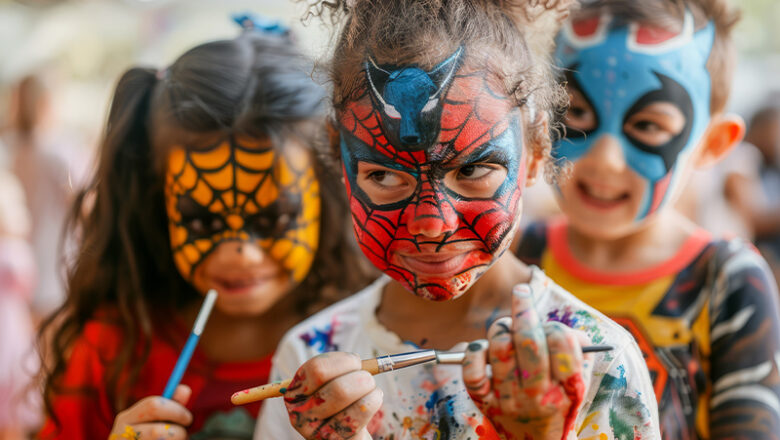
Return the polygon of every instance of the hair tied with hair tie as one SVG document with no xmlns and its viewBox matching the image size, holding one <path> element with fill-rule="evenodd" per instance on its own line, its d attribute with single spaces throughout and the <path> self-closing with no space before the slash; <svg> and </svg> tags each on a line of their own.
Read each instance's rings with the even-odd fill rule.
<svg viewBox="0 0 780 440">
<path fill-rule="evenodd" d="M 281 36 L 287 36 L 290 31 L 289 27 L 283 24 L 279 20 L 275 20 L 256 14 L 246 12 L 248 13 L 234 14 L 231 18 L 246 31 L 255 31 L 266 34 Z"/>
</svg>

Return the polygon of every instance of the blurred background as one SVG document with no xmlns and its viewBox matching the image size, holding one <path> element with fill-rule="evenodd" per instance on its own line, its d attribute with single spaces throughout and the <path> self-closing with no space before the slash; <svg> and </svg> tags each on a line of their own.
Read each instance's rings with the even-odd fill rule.
<svg viewBox="0 0 780 440">
<path fill-rule="evenodd" d="M 0 0 L 0 201 L 0 440 L 34 428 L 38 421 L 34 394 L 24 401 L 3 399 L 20 391 L 15 389 L 35 363 L 10 362 L 29 350 L 29 338 L 38 322 L 61 303 L 63 294 L 56 259 L 62 220 L 74 191 L 84 184 L 91 168 L 95 146 L 103 125 L 113 85 L 122 72 L 134 64 L 163 68 L 186 49 L 204 41 L 237 36 L 239 28 L 230 18 L 232 13 L 250 11 L 283 21 L 292 28 L 305 52 L 319 58 L 328 44 L 328 33 L 316 18 L 304 27 L 305 4 L 275 0 Z M 691 218 L 718 232 L 738 234 L 762 244 L 768 259 L 777 248 L 780 194 L 780 115 L 769 111 L 768 124 L 761 123 L 760 131 L 750 139 L 754 146 L 740 147 L 726 165 L 697 175 L 679 205 Z M 776 0 L 738 0 L 744 16 L 735 33 L 739 56 L 729 109 L 749 121 L 759 109 L 780 106 L 780 3 Z M 555 204 L 545 186 L 536 187 L 527 202 L 526 221 L 554 214 Z M 736 196 L 728 196 L 728 182 L 736 177 Z M 758 203 L 743 200 L 755 196 Z"/>
</svg>

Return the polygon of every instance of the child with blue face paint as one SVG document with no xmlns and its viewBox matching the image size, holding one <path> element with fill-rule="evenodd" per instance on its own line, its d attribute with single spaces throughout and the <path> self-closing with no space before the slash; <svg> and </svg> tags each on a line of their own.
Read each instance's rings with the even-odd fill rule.
<svg viewBox="0 0 780 440">
<path fill-rule="evenodd" d="M 587 2 L 559 33 L 556 60 L 563 73 L 572 102 L 564 121 L 567 133 L 554 147 L 553 155 L 570 171 L 557 185 L 557 198 L 566 218 L 529 226 L 524 233 L 517 254 L 526 262 L 538 264 L 559 284 L 626 327 L 640 343 L 654 383 L 664 439 L 739 438 L 775 438 L 780 430 L 780 321 L 775 284 L 765 262 L 746 242 L 714 238 L 687 220 L 672 207 L 691 170 L 717 162 L 743 137 L 744 125 L 738 117 L 722 114 L 728 95 L 733 55 L 728 35 L 737 18 L 722 0 L 648 1 L 599 1 Z"/>
</svg>

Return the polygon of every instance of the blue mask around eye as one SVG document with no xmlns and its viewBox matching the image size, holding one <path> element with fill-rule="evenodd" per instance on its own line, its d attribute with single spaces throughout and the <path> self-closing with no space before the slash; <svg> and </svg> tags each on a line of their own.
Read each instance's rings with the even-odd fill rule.
<svg viewBox="0 0 780 440">
<path fill-rule="evenodd" d="M 597 118 L 596 128 L 586 132 L 568 130 L 566 139 L 557 142 L 553 153 L 555 157 L 575 161 L 589 150 L 598 139 L 608 134 L 619 141 L 627 164 L 649 183 L 637 218 L 641 219 L 658 210 L 681 174 L 676 166 L 679 158 L 690 151 L 696 145 L 707 128 L 710 118 L 711 81 L 706 66 L 714 42 L 714 26 L 711 22 L 702 30 L 695 32 L 692 14 L 686 10 L 682 32 L 673 36 L 653 28 L 647 28 L 637 23 L 621 24 L 607 15 L 585 21 L 567 24 L 559 35 L 556 56 L 557 64 L 566 70 L 570 86 L 579 90 L 595 111 Z M 663 145 L 647 145 L 624 132 L 624 124 L 635 113 L 653 102 L 671 102 L 682 112 L 686 119 L 685 126 L 679 134 Z"/>
</svg>

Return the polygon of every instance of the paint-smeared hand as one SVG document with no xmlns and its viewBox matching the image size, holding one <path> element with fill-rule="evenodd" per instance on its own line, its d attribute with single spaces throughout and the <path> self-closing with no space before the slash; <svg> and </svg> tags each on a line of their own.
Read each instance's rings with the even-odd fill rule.
<svg viewBox="0 0 780 440">
<path fill-rule="evenodd" d="M 349 353 L 333 352 L 320 355 L 304 363 L 298 370 L 291 384 L 283 395 L 292 426 L 306 439 L 326 439 L 330 440 L 345 439 L 368 440 L 372 439 L 365 427 L 382 404 L 382 391 L 377 387 L 371 374 L 361 370 L 361 360 L 357 355 Z"/>
<path fill-rule="evenodd" d="M 469 345 L 464 362 L 463 373 L 464 382 L 472 398 L 504 439 L 575 439 L 574 424 L 589 381 L 592 362 L 586 362 L 581 350 L 581 341 L 588 338 L 559 323 L 542 323 L 535 309 L 533 296 L 528 285 L 518 285 L 513 289 L 512 308 L 513 318 L 506 317 L 495 321 L 488 330 L 488 340 L 475 341 Z M 492 369 L 492 378 L 487 375 L 486 366 L 489 361 Z"/>
<path fill-rule="evenodd" d="M 183 440 L 187 438 L 187 433 L 185 427 L 192 423 L 193 418 L 191 413 L 184 406 L 189 399 L 192 392 L 187 385 L 178 385 L 171 400 L 160 396 L 149 396 L 139 401 L 129 408 L 121 412 L 116 416 L 109 440 L 130 439 L 152 439 Z"/>
</svg>

